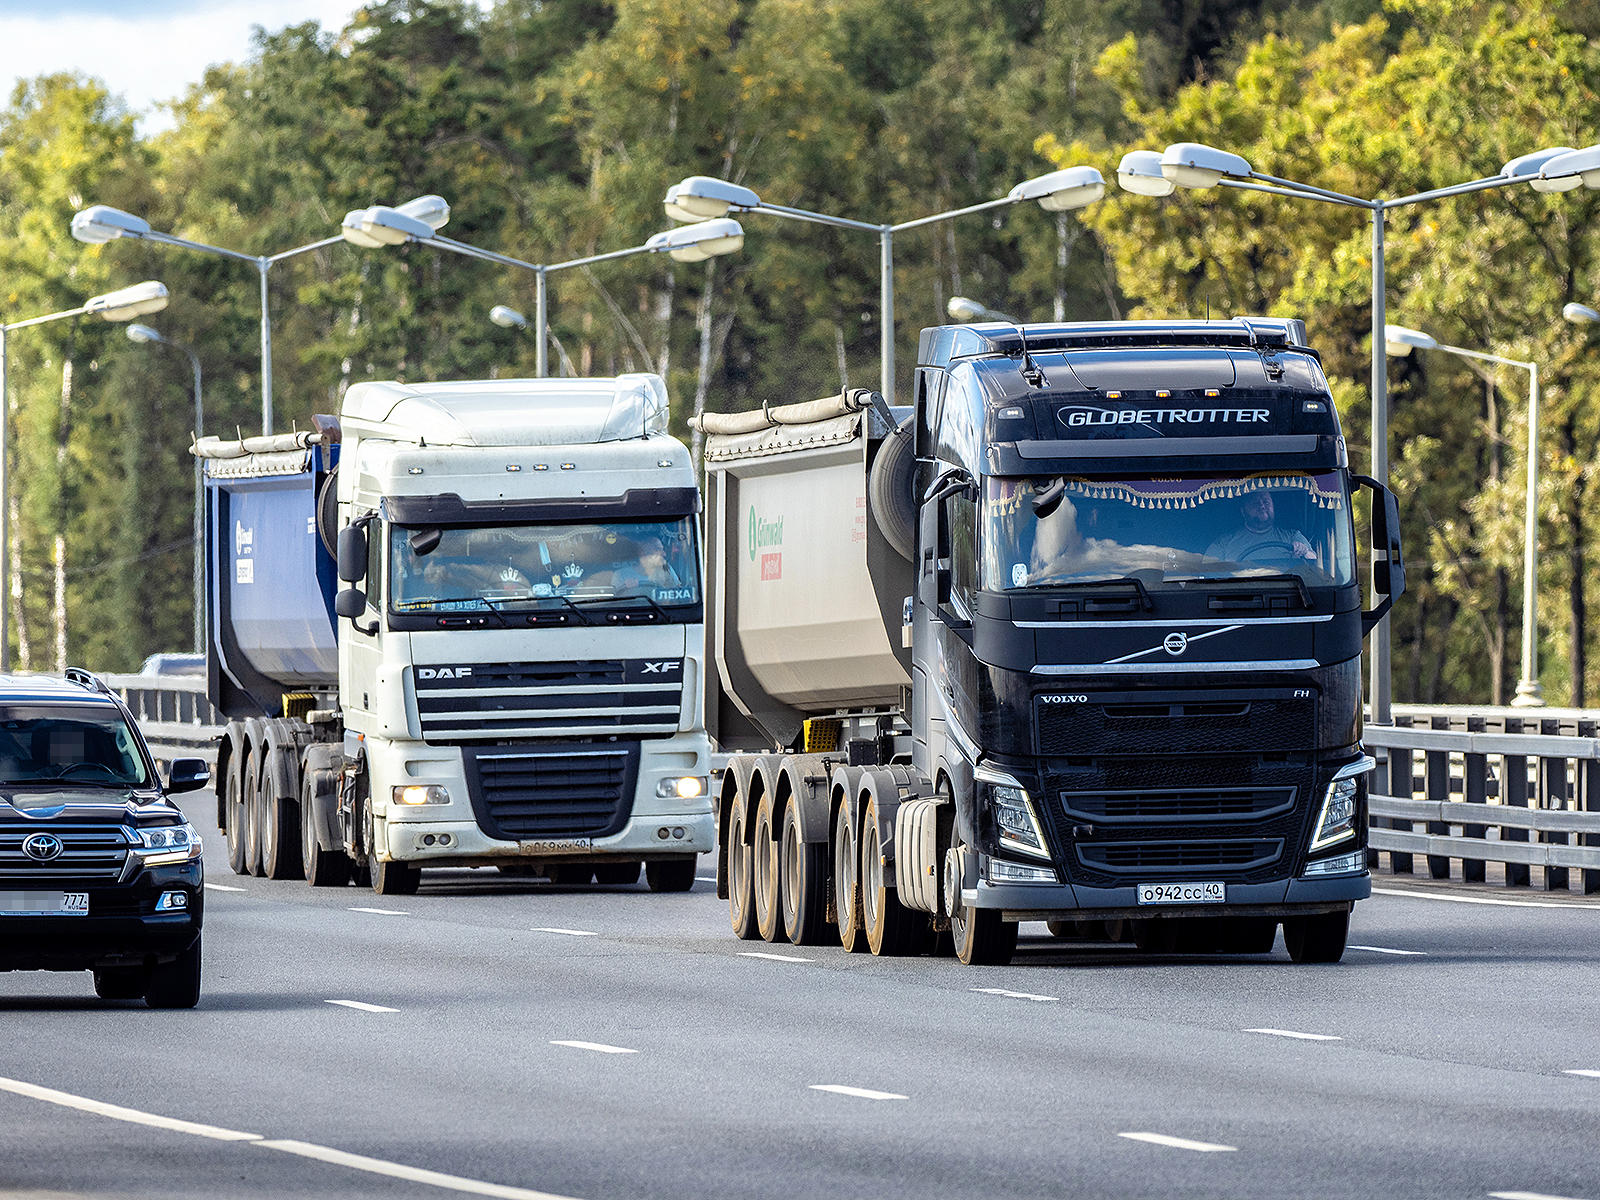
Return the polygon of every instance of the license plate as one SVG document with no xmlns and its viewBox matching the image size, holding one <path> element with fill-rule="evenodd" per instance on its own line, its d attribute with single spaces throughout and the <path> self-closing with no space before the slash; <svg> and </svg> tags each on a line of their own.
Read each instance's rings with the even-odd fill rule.
<svg viewBox="0 0 1600 1200">
<path fill-rule="evenodd" d="M 1226 902 L 1225 883 L 1219 881 L 1139 884 L 1137 898 L 1139 905 L 1184 904 L 1218 904 Z"/>
<path fill-rule="evenodd" d="M 519 842 L 519 851 L 524 854 L 541 854 L 583 852 L 591 851 L 593 847 L 593 838 L 583 837 L 581 838 L 533 840 L 523 840 Z"/>
<path fill-rule="evenodd" d="M 89 911 L 89 897 L 87 892 L 37 891 L 0 891 L 0 916 L 87 916 Z"/>
</svg>

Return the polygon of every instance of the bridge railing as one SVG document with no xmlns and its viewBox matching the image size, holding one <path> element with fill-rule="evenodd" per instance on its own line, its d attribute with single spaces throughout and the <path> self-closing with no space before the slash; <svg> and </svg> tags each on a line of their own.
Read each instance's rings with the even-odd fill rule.
<svg viewBox="0 0 1600 1200">
<path fill-rule="evenodd" d="M 1363 739 L 1379 765 L 1369 780 L 1369 866 L 1379 870 L 1385 857 L 1394 874 L 1414 874 L 1419 855 L 1432 879 L 1452 879 L 1452 860 L 1460 861 L 1459 876 L 1465 882 L 1490 882 L 1488 864 L 1499 864 L 1495 880 L 1509 886 L 1600 893 L 1600 712 L 1585 710 L 1395 706 L 1393 726 L 1366 725 Z"/>
<path fill-rule="evenodd" d="M 227 720 L 207 700 L 205 677 L 196 675 L 142 675 L 104 674 L 99 677 L 127 703 L 155 757 L 164 761 L 177 757 L 198 757 L 214 763 L 216 757 L 215 740 L 222 732 Z"/>
</svg>

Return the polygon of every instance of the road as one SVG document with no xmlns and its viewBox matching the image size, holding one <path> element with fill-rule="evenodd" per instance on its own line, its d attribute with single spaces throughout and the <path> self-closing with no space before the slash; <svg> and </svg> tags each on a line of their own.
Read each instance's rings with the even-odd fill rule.
<svg viewBox="0 0 1600 1200">
<path fill-rule="evenodd" d="M 417 897 L 233 877 L 214 831 L 209 834 L 205 996 L 192 1013 L 95 1000 L 88 975 L 0 974 L 0 1197 L 510 1197 L 645 1198 L 858 1197 L 1600 1197 L 1600 902 L 1490 893 L 1376 879 L 1383 892 L 1358 907 L 1343 964 L 1295 967 L 1279 946 L 1271 957 L 1148 957 L 1129 947 L 1064 944 L 1027 925 L 1018 959 L 1006 968 L 963 968 L 952 959 L 894 959 L 735 940 L 709 881 L 675 897 L 636 888 L 559 889 L 479 871 L 429 872 Z M 184 799 L 204 830 L 215 805 L 204 792 Z"/>
</svg>

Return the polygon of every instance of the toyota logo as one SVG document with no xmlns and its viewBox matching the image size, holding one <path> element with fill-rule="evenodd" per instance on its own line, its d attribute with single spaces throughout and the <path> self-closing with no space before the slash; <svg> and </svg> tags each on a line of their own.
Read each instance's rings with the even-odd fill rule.
<svg viewBox="0 0 1600 1200">
<path fill-rule="evenodd" d="M 55 859 L 63 852 L 64 846 L 60 838 L 50 833 L 37 833 L 26 838 L 22 844 L 22 850 L 28 857 L 38 861 L 47 861 Z"/>
<path fill-rule="evenodd" d="M 1184 653 L 1187 647 L 1188 641 L 1187 635 L 1182 632 L 1174 632 L 1168 634 L 1163 642 L 1163 647 L 1169 655 L 1176 657 Z"/>
</svg>

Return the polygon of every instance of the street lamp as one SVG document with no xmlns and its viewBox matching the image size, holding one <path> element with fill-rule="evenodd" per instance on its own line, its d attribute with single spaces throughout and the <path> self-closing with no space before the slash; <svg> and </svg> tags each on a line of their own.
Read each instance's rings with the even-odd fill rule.
<svg viewBox="0 0 1600 1200">
<path fill-rule="evenodd" d="M 753 189 L 708 176 L 692 176 L 669 188 L 663 202 L 667 217 L 681 221 L 723 217 L 730 212 L 763 212 L 799 221 L 879 234 L 880 244 L 880 393 L 893 404 L 895 371 L 893 271 L 893 237 L 895 233 L 1007 205 L 1035 199 L 1045 211 L 1058 212 L 1081 208 L 1101 198 L 1104 192 L 1104 179 L 1094 167 L 1070 167 L 1019 183 L 1003 198 L 896 224 L 872 224 L 765 202 Z"/>
<path fill-rule="evenodd" d="M 202 462 L 197 456 L 194 460 L 194 506 L 192 526 L 193 548 L 193 647 L 196 654 L 205 652 L 205 593 L 203 548 L 205 515 Z M 189 357 L 193 375 L 194 435 L 196 439 L 203 435 L 202 371 L 197 354 L 189 345 L 166 337 L 150 326 L 135 323 L 127 327 L 127 337 L 136 343 L 165 345 L 179 350 Z"/>
<path fill-rule="evenodd" d="M 9 609 L 4 592 L 9 586 L 9 503 L 8 440 L 9 410 L 7 376 L 7 335 L 9 331 L 87 314 L 97 315 L 108 321 L 121 322 L 166 308 L 169 298 L 167 288 L 158 281 L 147 281 L 112 292 L 92 297 L 81 307 L 6 324 L 0 323 L 0 672 L 10 671 Z"/>
<path fill-rule="evenodd" d="M 946 306 L 948 314 L 955 320 L 969 322 L 982 320 L 1004 322 L 1015 324 L 1019 323 L 1014 317 L 990 308 L 975 300 L 961 296 L 952 296 Z"/>
<path fill-rule="evenodd" d="M 483 261 L 530 270 L 536 273 L 535 337 L 536 341 L 536 378 L 548 376 L 547 276 L 554 272 L 638 254 L 664 252 L 677 261 L 692 262 L 736 251 L 743 246 L 743 229 L 732 219 L 710 220 L 653 235 L 644 245 L 554 264 L 536 264 L 478 248 L 437 234 L 438 225 L 430 224 L 427 214 L 403 205 L 398 209 L 380 205 L 347 213 L 341 227 L 341 237 L 355 245 L 370 249 L 410 242 L 443 248 Z M 445 203 L 437 197 L 426 197 L 440 205 Z M 509 315 L 515 311 L 497 305 Z"/>
<path fill-rule="evenodd" d="M 1117 176 L 1123 189 L 1146 196 L 1167 196 L 1178 187 L 1205 189 L 1216 185 L 1368 210 L 1371 222 L 1372 256 L 1371 331 L 1372 476 L 1388 484 L 1387 371 L 1384 346 L 1385 304 L 1384 220 L 1388 211 L 1430 200 L 1447 198 L 1525 182 L 1541 193 L 1565 191 L 1578 186 L 1600 187 L 1600 144 L 1580 151 L 1554 146 L 1507 161 L 1498 175 L 1394 199 L 1357 197 L 1257 172 L 1238 154 L 1196 143 L 1175 143 L 1162 152 L 1134 151 L 1122 157 Z M 1387 614 L 1373 633 L 1370 689 L 1373 723 L 1392 724 L 1389 627 Z M 1374 578 L 1374 601 L 1378 599 Z"/>
<path fill-rule="evenodd" d="M 331 237 L 273 255 L 254 256 L 154 231 L 145 219 L 110 206 L 96 205 L 75 213 L 71 223 L 72 237 L 85 243 L 100 244 L 126 237 L 180 247 L 251 263 L 259 272 L 262 432 L 265 437 L 272 434 L 273 415 L 270 318 L 268 296 L 268 270 L 277 262 L 339 242 L 340 237 Z M 431 202 L 440 200 L 430 196 L 412 202 L 431 212 Z"/>
<path fill-rule="evenodd" d="M 1439 343 L 1423 332 L 1387 323 L 1384 328 L 1384 343 L 1387 355 L 1408 357 L 1413 349 L 1438 350 L 1464 358 L 1521 368 L 1530 372 L 1524 553 L 1524 581 L 1521 677 L 1511 704 L 1518 707 L 1541 707 L 1545 704 L 1537 675 L 1537 528 L 1539 384 L 1537 364 Z"/>
</svg>

